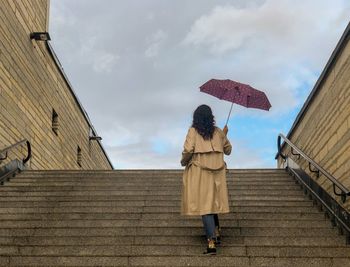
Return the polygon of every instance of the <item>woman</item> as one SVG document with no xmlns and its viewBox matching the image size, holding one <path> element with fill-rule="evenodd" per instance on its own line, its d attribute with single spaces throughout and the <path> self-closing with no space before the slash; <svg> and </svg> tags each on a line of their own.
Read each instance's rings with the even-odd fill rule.
<svg viewBox="0 0 350 267">
<path fill-rule="evenodd" d="M 182 154 L 181 165 L 186 166 L 183 177 L 182 200 L 182 215 L 201 215 L 208 243 L 206 254 L 216 254 L 216 243 L 220 236 L 220 231 L 217 213 L 229 213 L 227 185 L 226 184 L 226 167 L 223 154 L 230 155 L 232 147 L 226 136 L 228 131 L 227 125 L 223 130 L 216 127 L 214 117 L 210 107 L 206 105 L 201 105 L 195 111 L 193 115 L 193 123 L 187 134 Z"/>
</svg>

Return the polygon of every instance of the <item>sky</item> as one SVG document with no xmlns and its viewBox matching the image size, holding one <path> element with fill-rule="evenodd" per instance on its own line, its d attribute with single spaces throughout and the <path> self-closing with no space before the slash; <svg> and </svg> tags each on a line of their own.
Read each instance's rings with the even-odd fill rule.
<svg viewBox="0 0 350 267">
<path fill-rule="evenodd" d="M 287 133 L 324 67 L 347 25 L 350 17 L 350 1 L 345 0 L 177 0 L 51 0 L 49 29 L 52 45 L 80 101 L 87 112 L 98 134 L 103 138 L 102 143 L 113 164 L 115 169 L 181 169 L 180 160 L 185 136 L 192 122 L 193 111 L 200 104 L 210 104 L 215 116 L 217 126 L 223 128 L 230 108 L 230 103 L 200 92 L 198 87 L 210 79 L 230 79 L 248 84 L 266 93 L 272 105 L 269 112 L 234 105 L 229 124 L 228 136 L 233 146 L 233 154 L 225 158 L 229 168 L 276 168 L 274 157 L 277 151 L 276 141 L 278 133 Z"/>
</svg>

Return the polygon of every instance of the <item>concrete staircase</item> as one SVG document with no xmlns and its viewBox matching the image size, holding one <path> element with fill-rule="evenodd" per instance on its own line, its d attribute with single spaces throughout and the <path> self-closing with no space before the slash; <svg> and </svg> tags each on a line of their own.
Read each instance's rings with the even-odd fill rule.
<svg viewBox="0 0 350 267">
<path fill-rule="evenodd" d="M 179 215 L 182 177 L 182 171 L 172 170 L 148 170 L 146 171 L 25 171 L 0 188 L 0 266 L 270 266 L 328 266 L 350 266 L 350 247 L 345 246 L 345 238 L 338 235 L 324 215 L 305 197 L 297 184 L 282 170 L 230 170 L 228 176 L 231 213 L 220 216 L 223 233 L 223 243 L 216 256 L 202 256 L 205 245 L 200 217 L 183 217 Z"/>
</svg>

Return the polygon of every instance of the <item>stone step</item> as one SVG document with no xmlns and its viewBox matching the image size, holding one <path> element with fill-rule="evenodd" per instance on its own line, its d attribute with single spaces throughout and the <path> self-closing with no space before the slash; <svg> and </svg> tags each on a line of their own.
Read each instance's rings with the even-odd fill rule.
<svg viewBox="0 0 350 267">
<path fill-rule="evenodd" d="M 167 207 L 171 208 L 176 207 L 180 209 L 181 201 L 154 200 L 125 200 L 105 201 L 91 200 L 85 201 L 72 199 L 67 201 L 63 200 L 63 201 L 54 200 L 50 201 L 3 201 L 0 209 L 11 208 L 25 208 L 48 207 L 113 207 Z M 245 206 L 290 206 L 309 207 L 313 203 L 307 202 L 291 202 L 287 203 L 270 201 L 264 201 L 264 203 L 254 200 L 247 200 L 239 202 L 234 200 L 229 201 L 229 207 L 242 207 L 243 212 Z"/>
<path fill-rule="evenodd" d="M 135 177 L 143 177 L 147 178 L 156 177 L 171 178 L 178 177 L 182 177 L 185 171 L 181 171 L 174 173 L 166 173 L 162 172 L 148 173 L 131 173 L 133 172 L 125 173 L 121 173 L 120 171 L 104 172 L 98 172 L 100 171 L 92 172 L 82 171 L 72 172 L 66 171 L 61 173 L 54 171 L 50 172 L 40 171 L 25 171 L 15 176 L 21 177 L 19 176 L 26 177 L 36 177 L 40 178 L 47 177 L 113 177 L 118 178 L 123 177 L 127 179 Z M 245 173 L 236 173 L 226 172 L 226 177 L 283 177 L 288 176 L 288 172 L 282 171 L 284 172 L 277 172 L 257 173 L 253 172 Z"/>
<path fill-rule="evenodd" d="M 190 217 L 185 217 L 175 213 L 144 213 L 140 214 L 134 213 L 120 213 L 116 212 L 112 213 L 95 213 L 91 212 L 87 213 L 70 212 L 64 213 L 57 212 L 39 213 L 24 212 L 20 213 L 3 213 L 1 216 L 0 221 L 19 220 L 19 221 L 28 220 L 80 220 L 117 220 L 121 219 L 124 220 L 128 219 L 132 220 L 139 219 L 142 221 L 147 220 L 158 220 L 166 221 L 170 220 L 175 221 L 197 221 L 200 216 Z M 305 214 L 307 213 L 272 213 L 270 212 L 253 214 L 246 212 L 248 213 L 232 213 L 228 215 L 220 215 L 220 220 L 224 222 L 227 220 L 266 220 L 268 219 L 278 221 L 292 220 L 307 221 L 328 221 L 323 214 L 315 213 Z"/>
<path fill-rule="evenodd" d="M 69 196 L 65 195 L 55 196 L 57 195 L 49 196 L 45 195 L 43 196 L 39 195 L 35 196 L 13 196 L 4 196 L 0 197 L 3 202 L 20 201 L 58 201 L 56 202 L 71 201 L 97 202 L 101 201 L 105 202 L 122 201 L 159 201 L 159 203 L 163 203 L 163 201 L 176 201 L 180 207 L 181 196 L 179 195 L 133 195 L 97 195 Z M 228 201 L 232 201 L 233 205 L 244 205 L 245 202 L 249 205 L 261 205 L 290 206 L 312 206 L 312 202 L 305 197 L 301 197 L 301 199 L 293 200 L 283 199 L 283 202 L 278 197 L 277 201 L 275 196 L 273 199 L 260 199 L 256 200 L 256 196 L 252 196 L 251 198 L 245 198 L 242 200 L 238 199 L 236 195 L 230 197 Z"/>
<path fill-rule="evenodd" d="M 20 247 L 27 246 L 77 246 L 82 245 L 87 246 L 110 246 L 112 247 L 117 244 L 126 246 L 137 245 L 146 245 L 150 248 L 154 246 L 183 246 L 188 245 L 205 247 L 206 241 L 202 236 L 182 236 L 180 241 L 178 236 L 136 236 L 133 238 L 126 236 L 105 237 L 101 236 L 95 237 L 78 237 L 74 236 L 58 237 L 47 236 L 37 237 L 24 236 L 22 237 L 0 237 L 0 253 L 5 253 L 2 248 L 10 246 L 16 246 Z M 339 237 L 259 237 L 241 236 L 233 237 L 223 236 L 221 247 L 254 246 L 264 247 L 268 246 L 291 247 L 304 247 L 306 246 L 322 248 L 334 247 L 343 248 L 349 253 L 350 251 L 350 247 L 347 247 L 343 238 Z"/>
<path fill-rule="evenodd" d="M 180 207 L 147 206 L 139 207 L 132 206 L 134 207 L 121 206 L 123 207 L 109 207 L 93 206 L 91 207 L 48 207 L 24 208 L 20 207 L 10 208 L 0 208 L 0 214 L 9 214 L 44 213 L 44 214 L 49 213 L 85 213 L 90 214 L 103 213 L 150 213 L 173 214 L 180 214 Z M 247 213 L 254 212 L 261 212 L 278 213 L 285 212 L 286 208 L 284 207 L 268 206 L 270 207 L 258 206 L 252 206 L 238 207 L 234 206 L 230 208 L 231 212 Z M 292 206 L 288 208 L 288 212 L 303 212 L 301 213 L 315 212 L 315 207 L 294 207 Z"/>
<path fill-rule="evenodd" d="M 93 172 L 82 171 L 72 172 L 67 171 L 63 172 L 58 172 L 54 171 L 50 172 L 42 171 L 24 171 L 15 177 L 35 177 L 40 179 L 48 177 L 49 178 L 76 177 L 74 178 L 103 178 L 103 177 L 128 179 L 141 178 L 148 179 L 153 178 L 174 179 L 178 177 L 182 177 L 184 172 L 182 171 L 177 172 L 173 173 L 157 172 L 149 173 L 135 173 L 131 172 L 127 173 L 123 173 L 119 171 L 105 172 L 101 172 L 97 171 Z M 254 172 L 244 173 L 236 173 L 226 172 L 226 177 L 238 177 L 247 178 L 251 177 L 264 178 L 274 177 L 277 178 L 288 177 L 288 174 L 284 171 L 282 172 L 274 172 L 258 173 Z"/>
<path fill-rule="evenodd" d="M 72 256 L 76 255 L 83 256 L 95 256 L 99 257 L 104 256 L 149 256 L 147 255 L 167 256 L 171 255 L 176 256 L 195 256 L 200 255 L 203 251 L 203 246 L 193 245 L 174 245 L 166 246 L 150 244 L 149 246 L 145 245 L 123 245 L 118 242 L 118 239 L 114 239 L 114 242 L 107 245 L 80 245 L 84 243 L 79 243 L 75 245 L 69 245 L 65 244 L 60 246 L 56 245 L 44 246 L 37 245 L 19 246 L 5 246 L 0 251 L 1 254 L 9 255 L 32 256 Z M 228 256 L 245 256 L 246 247 L 240 246 L 235 247 L 231 246 L 222 249 L 222 253 L 224 253 Z"/>
<path fill-rule="evenodd" d="M 339 264 L 343 263 L 342 258 L 338 259 L 326 258 L 309 258 L 303 257 L 299 258 L 289 257 L 276 258 L 272 257 L 228 257 L 223 255 L 223 256 L 216 257 L 196 256 L 198 257 L 190 256 L 176 257 L 172 256 L 162 257 L 157 256 L 131 257 L 129 262 L 131 266 L 240 266 L 244 267 L 249 266 L 253 267 L 264 266 L 274 267 L 276 266 L 295 267 L 295 266 L 322 267 L 341 266 L 331 264 Z"/>
<path fill-rule="evenodd" d="M 22 183 L 15 181 L 10 181 L 1 187 L 1 191 L 4 190 L 10 190 L 29 188 L 27 189 L 35 188 L 58 189 L 84 189 L 90 190 L 97 189 L 104 189 L 104 188 L 112 190 L 122 189 L 131 190 L 154 190 L 159 189 L 170 190 L 182 190 L 182 183 L 175 184 L 173 183 L 170 184 L 166 183 L 162 184 L 160 183 L 150 184 L 144 185 L 136 183 L 120 183 L 120 184 L 108 182 L 106 183 L 97 183 L 75 182 L 42 182 L 26 183 Z M 276 184 L 251 184 L 229 183 L 227 185 L 228 189 L 235 190 L 246 190 L 250 189 L 253 190 L 282 190 L 286 192 L 290 190 L 296 190 L 300 192 L 300 185 L 293 183 L 295 182 L 290 183 Z"/>
<path fill-rule="evenodd" d="M 8 257 L 2 257 L 0 263 L 3 266 L 237 266 L 248 267 L 269 266 L 273 267 L 278 266 L 293 267 L 297 266 L 324 267 L 346 266 L 348 258 L 314 257 L 315 258 L 301 257 L 297 258 L 293 257 L 254 257 L 226 256 L 224 255 L 215 257 L 205 256 L 199 255 L 201 256 L 183 256 L 181 257 L 173 256 L 95 256 L 91 257 L 87 256 L 64 256 L 60 257 L 54 256 L 24 256 Z"/>
<path fill-rule="evenodd" d="M 101 178 L 97 179 L 69 177 L 59 179 L 57 178 L 45 178 L 41 179 L 35 178 L 18 178 L 16 177 L 9 180 L 5 185 L 6 186 L 9 184 L 24 184 L 30 186 L 36 186 L 37 184 L 52 185 L 60 185 L 64 183 L 75 185 L 88 185 L 105 186 L 110 184 L 114 186 L 138 186 L 142 185 L 149 186 L 170 186 L 174 187 L 182 184 L 183 180 L 181 177 L 174 179 L 155 178 L 149 179 L 128 179 L 122 178 L 118 179 L 114 178 Z M 284 177 L 286 178 L 262 179 L 253 178 L 247 179 L 243 179 L 237 178 L 233 179 L 227 178 L 227 185 L 259 185 L 263 186 L 276 185 L 292 185 L 297 183 L 292 177 Z"/>
<path fill-rule="evenodd" d="M 114 220 L 110 219 L 96 219 L 92 220 L 19 220 L 0 220 L 0 228 L 23 228 L 28 227 L 35 228 L 60 228 L 65 227 L 69 228 L 80 227 L 121 227 L 125 226 L 134 227 L 202 227 L 202 222 L 193 220 L 149 220 L 127 219 L 118 219 Z M 224 220 L 220 223 L 222 227 L 271 227 L 286 228 L 290 227 L 311 228 L 331 228 L 331 223 L 324 220 L 280 220 L 246 219 L 238 220 L 234 219 L 232 220 Z"/>
<path fill-rule="evenodd" d="M 148 227 L 115 226 L 111 227 L 106 227 L 102 228 L 98 227 L 46 228 L 31 228 L 27 227 L 19 228 L 0 228 L 0 237 L 60 237 L 72 236 L 81 237 L 81 236 L 88 237 L 111 237 L 126 238 L 123 242 L 132 242 L 127 240 L 134 240 L 135 236 L 160 236 L 174 236 L 183 238 L 190 236 L 196 236 L 198 237 L 204 234 L 202 226 L 192 227 Z M 288 228 L 268 227 L 245 227 L 241 228 L 237 227 L 222 227 L 223 236 L 228 237 L 244 237 L 248 236 L 253 237 L 318 237 L 337 237 L 337 230 L 333 228 L 300 228 L 292 227 Z"/>
<path fill-rule="evenodd" d="M 116 192 L 131 194 L 133 193 L 138 195 L 153 194 L 159 194 L 160 191 L 165 192 L 172 192 L 173 196 L 176 192 L 176 194 L 181 195 L 181 188 L 174 187 L 173 191 L 170 187 L 138 188 L 139 189 L 124 187 L 126 188 L 112 187 L 82 187 L 78 186 L 64 187 L 39 187 L 32 186 L 28 187 L 4 187 L 0 189 L 0 192 L 23 192 L 27 193 L 32 192 L 62 192 L 66 191 L 71 194 L 83 192 L 97 192 L 101 191 L 105 192 L 108 191 L 112 192 Z M 242 196 L 258 195 L 271 196 L 302 196 L 300 189 L 294 190 L 267 190 L 257 189 L 245 190 L 239 189 L 229 189 L 229 195 Z"/>
<path fill-rule="evenodd" d="M 148 182 L 157 180 L 160 181 L 171 181 L 173 182 L 182 181 L 183 177 L 183 174 L 179 175 L 167 176 L 162 175 L 144 176 L 130 176 L 128 177 L 120 175 L 58 175 L 29 175 L 17 174 L 16 176 L 11 178 L 11 180 L 35 180 L 39 182 L 48 180 L 57 181 L 71 180 L 74 181 L 80 181 L 84 180 L 89 181 L 115 181 L 120 182 L 124 181 L 135 182 L 135 181 Z M 287 174 L 281 175 L 262 175 L 264 176 L 252 175 L 246 176 L 226 175 L 226 179 L 229 181 L 243 180 L 257 180 L 261 181 L 268 180 L 283 180 L 294 179 L 293 177 Z"/>
<path fill-rule="evenodd" d="M 112 196 L 134 196 L 132 195 L 139 196 L 181 196 L 181 190 L 117 190 L 55 190 L 41 190 L 35 191 L 35 189 L 28 190 L 27 191 L 25 187 L 20 190 L 13 190 L 9 187 L 5 188 L 0 188 L 0 193 L 2 197 L 9 196 L 73 196 Z M 228 193 L 234 197 L 247 199 L 247 197 L 254 196 L 258 196 L 259 199 L 266 199 L 273 196 L 265 195 L 261 195 L 261 192 L 258 190 L 252 192 L 248 196 L 249 191 L 244 191 L 247 195 L 241 195 L 236 192 L 230 190 Z M 281 199 L 286 199 L 290 198 L 303 199 L 303 194 L 300 192 L 299 196 L 290 196 L 287 194 L 284 196 L 280 196 Z M 269 192 L 278 192 L 271 190 Z M 295 194 L 298 191 L 294 191 Z"/>
<path fill-rule="evenodd" d="M 118 238 L 114 238 L 101 240 L 104 245 L 100 245 L 90 244 L 91 240 L 80 239 L 72 240 L 71 245 L 64 242 L 67 238 L 63 240 L 58 239 L 50 240 L 52 242 L 38 243 L 46 240 L 38 240 L 37 244 L 23 245 L 27 243 L 17 245 L 13 244 L 9 245 L 3 243 L 0 252 L 3 255 L 40 256 L 75 256 L 73 255 L 85 256 L 166 256 L 170 255 L 175 256 L 198 256 L 203 252 L 204 242 L 201 245 L 199 240 L 194 241 L 199 245 L 193 245 L 179 242 L 171 243 L 167 246 L 154 244 L 150 241 L 149 245 L 145 244 L 121 244 Z M 304 246 L 298 244 L 297 246 L 262 246 L 226 245 L 218 248 L 218 256 L 259 256 L 282 257 L 319 257 L 323 258 L 330 257 L 350 257 L 350 247 L 337 247 L 329 245 L 322 247 L 314 247 L 310 245 Z"/>
<path fill-rule="evenodd" d="M 58 199 L 54 200 L 54 198 L 50 197 L 51 200 L 46 201 L 38 199 L 41 197 L 35 197 L 36 201 L 3 201 L 0 210 L 3 208 L 19 208 L 54 207 L 69 207 L 67 206 L 76 207 L 113 207 L 111 208 L 120 207 L 159 207 L 163 208 L 164 212 L 172 212 L 180 209 L 180 200 L 174 199 L 174 200 L 147 198 L 128 198 L 122 201 L 122 198 L 118 198 L 111 200 L 101 198 L 101 200 L 95 200 L 91 198 L 84 200 L 84 198 L 75 199 L 73 198 L 62 198 L 62 200 Z M 245 207 L 259 207 L 263 208 L 276 207 L 287 207 L 291 208 L 298 207 L 302 208 L 304 207 L 308 208 L 313 206 L 312 202 L 304 199 L 299 200 L 285 201 L 276 200 L 244 199 L 242 200 L 231 197 L 229 201 L 229 207 L 239 209 L 240 211 L 244 211 Z M 304 211 L 311 211 L 308 209 Z"/>
<path fill-rule="evenodd" d="M 260 212 L 253 213 L 247 212 L 232 212 L 228 214 L 219 215 L 220 221 L 229 219 L 246 220 L 250 219 L 255 220 L 257 219 L 262 220 L 268 219 L 275 220 L 286 220 L 290 219 L 307 220 L 325 220 L 324 214 L 316 212 L 314 213 L 282 213 Z M 146 213 L 142 213 L 140 219 L 144 220 L 148 220 L 152 219 L 157 220 L 162 220 L 166 219 L 171 220 L 197 220 L 200 218 L 196 216 L 191 217 L 189 216 L 184 217 L 178 214 Z M 95 214 L 92 216 L 96 216 Z M 110 215 L 113 216 L 113 214 Z M 117 215 L 120 216 L 120 214 Z"/>
<path fill-rule="evenodd" d="M 145 169 L 123 170 L 26 170 L 20 173 L 26 175 L 32 174 L 39 175 L 50 175 L 48 174 L 57 175 L 61 174 L 66 175 L 73 175 L 88 174 L 92 175 L 107 174 L 119 174 L 125 176 L 129 174 L 149 175 L 150 174 L 179 174 L 183 173 L 184 169 L 182 168 L 180 169 L 157 169 L 159 170 L 151 169 Z M 239 174 L 243 175 L 248 174 L 255 174 L 260 176 L 266 174 L 284 174 L 287 172 L 283 169 L 228 169 L 227 172 L 229 174 Z"/>
<path fill-rule="evenodd" d="M 167 178 L 182 177 L 185 171 L 181 171 L 172 173 L 161 172 L 157 172 L 143 173 L 145 172 L 135 173 L 133 172 L 123 173 L 120 171 L 103 172 L 97 171 L 90 171 L 92 172 L 84 171 L 80 171 L 72 172 L 68 171 L 60 172 L 54 171 L 50 172 L 42 171 L 25 171 L 16 175 L 19 177 L 36 177 L 40 178 L 47 177 L 104 177 L 112 177 L 119 178 L 123 177 L 127 179 L 130 178 L 145 177 L 143 178 L 160 177 Z M 254 172 L 244 173 L 236 173 L 226 172 L 226 177 L 283 177 L 288 176 L 288 173 L 284 171 L 280 172 L 274 172 L 258 173 Z"/>
<path fill-rule="evenodd" d="M 248 236 L 244 237 L 240 236 L 236 237 L 227 237 L 223 236 L 222 241 L 222 246 L 238 246 L 236 245 L 245 246 L 273 246 L 312 246 L 325 247 L 336 246 L 340 247 L 339 244 L 342 244 L 342 247 L 346 248 L 345 242 L 343 238 L 338 236 L 336 237 L 254 237 Z M 200 244 L 205 245 L 205 239 L 199 236 L 189 237 L 185 237 L 181 238 L 181 242 L 179 242 L 179 237 L 169 236 L 156 237 L 152 236 L 136 236 L 133 244 L 144 245 L 182 245 L 180 244 L 187 245 Z M 350 251 L 350 247 L 346 247 L 349 249 L 348 252 Z"/>
<path fill-rule="evenodd" d="M 52 173 L 46 172 L 26 172 L 26 171 L 16 175 L 19 177 L 36 177 L 40 178 L 49 177 L 80 177 L 78 178 L 87 177 L 94 177 L 98 178 L 102 177 L 121 178 L 129 179 L 138 178 L 144 178 L 146 179 L 154 177 L 169 178 L 182 177 L 184 173 L 183 171 L 175 173 L 165 173 L 161 172 L 155 173 L 121 173 L 117 171 L 111 172 L 87 172 L 81 171 L 76 173 L 72 172 L 65 172 L 61 173 L 53 172 Z M 277 172 L 263 173 L 261 174 L 252 172 L 243 174 L 226 172 L 226 177 L 285 177 L 289 174 L 285 172 Z"/>
<path fill-rule="evenodd" d="M 132 176 L 172 176 L 177 176 L 183 174 L 184 170 L 178 169 L 180 170 L 170 172 L 162 170 L 158 171 L 149 171 L 147 172 L 143 171 L 139 171 L 133 172 L 135 171 L 119 170 L 26 170 L 21 172 L 20 175 L 27 176 L 62 176 L 66 175 L 75 176 L 121 176 L 125 177 Z M 225 171 L 229 174 L 230 172 Z M 269 173 L 274 173 L 273 171 Z M 253 172 L 249 172 L 252 174 Z"/>
<path fill-rule="evenodd" d="M 62 266 L 129 266 L 130 257 L 124 256 L 119 256 L 115 257 L 107 256 L 94 256 L 90 257 L 78 256 L 20 256 L 5 256 L 0 257 L 0 266 Z"/>
<path fill-rule="evenodd" d="M 81 181 L 65 180 L 58 181 L 56 180 L 49 181 L 49 180 L 42 181 L 32 180 L 26 180 L 24 184 L 26 185 L 33 186 L 48 185 L 46 184 L 60 186 L 65 184 L 74 186 L 78 185 L 85 186 L 104 186 L 111 185 L 116 187 L 129 186 L 140 186 L 144 184 L 144 182 L 135 182 L 125 181 L 117 182 L 112 180 L 104 181 L 101 180 L 97 181 L 86 180 L 82 179 Z M 226 185 L 230 188 L 244 188 L 244 187 L 252 189 L 253 188 L 257 189 L 260 188 L 270 188 L 274 189 L 276 187 L 288 189 L 290 187 L 300 188 L 300 185 L 296 184 L 294 180 L 290 179 L 285 181 L 269 181 L 271 182 L 263 181 L 254 181 L 250 182 L 244 181 L 228 181 Z M 144 186 L 153 187 L 163 187 L 182 188 L 182 181 L 171 182 L 165 181 L 153 181 L 153 183 L 149 182 Z M 5 183 L 4 188 L 14 186 L 20 186 L 23 180 L 11 180 Z"/>
<path fill-rule="evenodd" d="M 175 181 L 183 178 L 183 172 L 174 175 L 160 174 L 155 174 L 149 175 L 145 174 L 135 175 L 121 175 L 117 173 L 105 174 L 96 173 L 86 174 L 84 172 L 75 174 L 66 173 L 62 174 L 46 174 L 40 173 L 34 174 L 30 174 L 23 172 L 16 175 L 14 179 L 36 179 L 40 180 L 49 179 L 56 179 L 58 180 L 68 178 L 81 180 L 79 179 L 101 180 L 99 179 L 121 180 L 123 179 L 132 181 L 136 179 L 137 180 L 146 181 L 154 179 L 163 180 L 171 180 Z M 231 180 L 234 179 L 254 179 L 254 178 L 262 180 L 271 178 L 274 179 L 280 179 L 293 178 L 287 173 L 286 172 L 282 173 L 268 174 L 258 175 L 254 173 L 247 175 L 238 175 L 226 173 L 226 177 Z"/>
<path fill-rule="evenodd" d="M 99 206 L 111 206 L 126 205 L 130 206 L 133 202 L 137 205 L 167 206 L 171 207 L 176 206 L 180 207 L 181 200 L 181 196 L 148 195 L 144 196 L 136 195 L 128 195 L 126 196 L 119 195 L 115 196 L 40 196 L 34 196 L 30 197 L 24 196 L 12 197 L 14 196 L 0 197 L 3 207 L 12 203 L 17 206 L 22 204 L 15 204 L 18 203 L 23 203 L 23 205 L 31 205 L 26 203 L 42 203 L 44 206 L 46 202 L 49 206 L 56 205 L 62 205 L 66 205 L 65 202 L 77 202 L 76 206 L 81 204 L 77 203 L 80 202 L 87 203 L 87 206 L 91 206 L 95 203 Z M 250 206 L 254 205 L 263 206 L 311 206 L 314 204 L 305 197 L 297 200 L 292 200 L 284 199 L 284 201 L 275 198 L 271 200 L 267 199 L 256 199 L 256 195 L 249 198 L 245 198 L 242 200 L 238 199 L 238 196 L 234 195 L 229 198 L 229 204 L 235 206 Z"/>
<path fill-rule="evenodd" d="M 104 219 L 129 219 L 152 220 L 197 220 L 200 218 L 196 216 L 190 217 L 184 217 L 177 213 L 91 213 L 55 213 L 51 212 L 47 213 L 26 213 L 21 213 L 14 214 L 2 213 L 0 219 L 1 220 L 81 220 Z M 263 212 L 257 213 L 242 212 L 238 213 L 232 213 L 225 215 L 220 215 L 220 220 L 233 219 L 241 220 L 244 219 L 258 219 L 289 220 L 293 219 L 298 220 L 325 220 L 325 216 L 321 213 L 316 212 L 314 213 L 279 213 Z"/>
<path fill-rule="evenodd" d="M 104 183 L 96 184 L 74 183 L 70 183 L 69 185 L 61 184 L 45 183 L 47 184 L 39 183 L 32 183 L 20 184 L 13 182 L 9 182 L 0 188 L 0 192 L 4 191 L 29 190 L 27 191 L 36 190 L 79 190 L 132 190 L 136 191 L 155 190 L 175 190 L 181 192 L 182 188 L 182 184 L 160 184 L 158 183 L 145 185 L 139 184 L 128 184 Z M 277 187 L 281 191 L 287 192 L 290 191 L 296 191 L 300 192 L 300 186 L 294 183 L 289 183 L 281 185 L 257 185 L 233 184 L 229 183 L 227 186 L 229 190 L 233 190 L 248 191 L 247 189 L 256 190 L 277 191 Z"/>
<path fill-rule="evenodd" d="M 63 189 L 74 190 L 95 190 L 93 189 L 102 190 L 118 190 L 122 191 L 126 190 L 133 191 L 160 191 L 158 190 L 176 191 L 181 195 L 182 185 L 171 186 L 165 185 L 144 186 L 138 185 L 125 184 L 121 185 L 111 184 L 82 184 L 78 183 L 50 184 L 26 184 L 8 183 L 0 189 L 0 191 L 22 191 L 27 188 L 27 191 L 31 191 L 30 189 L 34 188 L 35 190 L 42 189 L 46 191 L 51 190 Z M 285 185 L 287 184 L 279 185 L 234 185 L 228 184 L 227 187 L 229 191 L 237 192 L 242 193 L 246 193 L 258 191 L 264 191 L 259 193 L 282 192 L 287 193 L 290 191 L 294 193 L 296 192 L 300 194 L 302 191 L 300 185 L 293 184 Z"/>
<path fill-rule="evenodd" d="M 92 214 L 101 213 L 152 213 L 175 214 L 180 214 L 180 207 L 176 206 L 110 206 L 101 204 L 103 205 L 67 206 L 51 206 L 25 207 L 4 207 L 0 208 L 0 214 L 13 214 L 36 213 L 94 213 Z M 273 205 L 266 207 L 262 205 L 260 206 L 256 205 L 250 206 L 241 206 L 233 205 L 229 207 L 231 212 L 246 213 L 256 212 L 275 213 L 285 213 L 285 207 L 273 206 Z M 312 207 L 294 206 L 290 206 L 288 212 L 291 213 L 299 212 L 302 213 L 315 213 L 315 209 Z"/>
<path fill-rule="evenodd" d="M 15 176 L 17 177 L 33 177 L 42 178 L 49 177 L 53 178 L 60 177 L 92 178 L 96 177 L 97 178 L 109 177 L 110 178 L 121 178 L 128 179 L 139 178 L 143 178 L 148 179 L 154 177 L 167 179 L 168 178 L 173 179 L 177 177 L 182 177 L 184 173 L 183 171 L 175 173 L 165 173 L 161 172 L 155 173 L 120 173 L 119 171 L 105 172 L 107 173 L 101 172 L 86 172 L 82 171 L 74 172 L 65 172 L 61 173 L 53 172 L 40 172 L 42 171 L 35 172 L 25 171 Z M 226 172 L 226 177 L 243 177 L 241 178 L 248 177 L 246 178 L 253 177 L 264 178 L 273 177 L 280 178 L 289 176 L 288 172 L 277 172 L 263 173 L 261 174 L 253 172 L 243 174 Z"/>
<path fill-rule="evenodd" d="M 21 181 L 38 181 L 36 182 L 45 181 L 50 181 L 54 182 L 65 181 L 95 181 L 97 182 L 102 181 L 107 182 L 109 181 L 118 183 L 121 182 L 137 182 L 141 183 L 146 182 L 155 182 L 160 181 L 165 182 L 174 183 L 182 181 L 182 176 L 168 176 L 166 177 L 162 176 L 158 177 L 156 176 L 144 177 L 130 176 L 132 177 L 116 176 L 55 176 L 23 176 L 19 175 L 14 178 L 10 179 L 11 181 L 15 179 Z M 225 176 L 228 182 L 234 181 L 238 181 L 245 182 L 243 181 L 251 182 L 256 181 L 261 182 L 286 181 L 293 180 L 293 177 L 287 176 L 268 176 L 264 177 L 254 176 L 245 177 L 239 176 Z"/>
<path fill-rule="evenodd" d="M 275 245 L 269 246 L 257 246 L 253 245 L 246 247 L 247 251 L 246 252 L 247 255 L 253 257 L 297 257 L 295 258 L 303 257 L 317 257 L 324 258 L 322 257 L 331 258 L 336 258 L 340 257 L 349 258 L 350 256 L 350 247 L 340 247 L 337 245 L 333 247 L 321 247 L 317 245 L 315 247 L 311 246 L 273 246 Z"/>
<path fill-rule="evenodd" d="M 131 189 L 138 189 L 167 188 L 181 188 L 182 183 L 171 183 L 173 184 L 159 182 L 159 183 L 150 186 L 148 185 L 142 185 L 128 182 L 120 183 L 107 182 L 103 183 L 91 182 L 83 182 L 85 183 L 77 182 L 50 182 L 42 181 L 33 183 L 31 182 L 22 182 L 18 180 L 14 179 L 7 183 L 2 187 L 34 187 L 74 187 L 78 186 L 82 188 L 97 187 L 110 187 L 122 189 L 126 188 Z M 254 190 L 258 189 L 263 190 L 285 190 L 283 191 L 292 190 L 300 190 L 301 186 L 292 182 L 288 183 L 276 184 L 252 184 L 232 183 L 228 183 L 228 189 L 245 190 Z"/>
<path fill-rule="evenodd" d="M 259 206 L 254 206 L 235 207 L 231 208 L 232 213 L 233 212 L 241 212 L 242 209 L 246 212 L 257 212 L 261 211 L 266 212 L 281 212 L 285 211 L 286 208 L 282 206 L 272 206 L 266 207 L 263 205 Z M 168 213 L 170 212 L 179 213 L 179 208 L 177 207 L 172 208 L 166 207 L 162 207 L 158 206 L 160 207 L 143 207 L 143 208 L 142 212 L 151 213 Z M 316 208 L 312 207 L 300 207 L 297 206 L 293 207 L 288 207 L 288 210 L 292 212 L 308 212 L 308 210 L 313 210 Z"/>
<path fill-rule="evenodd" d="M 144 200 L 147 199 L 156 200 L 163 195 L 165 199 L 173 199 L 169 197 L 172 196 L 180 198 L 179 194 L 175 192 L 171 191 L 160 191 L 156 192 L 128 191 L 106 191 L 100 190 L 102 191 L 54 191 L 22 192 L 17 191 L 9 192 L 1 192 L 0 194 L 3 196 L 16 197 L 41 197 L 39 196 L 48 197 L 84 196 L 87 197 L 89 196 L 93 198 L 100 196 L 104 196 L 108 195 L 109 197 L 114 196 L 128 197 L 133 197 Z M 239 195 L 229 192 L 230 199 L 234 201 L 244 200 L 269 201 L 277 201 L 281 202 L 288 201 L 305 201 L 305 198 L 302 194 L 298 196 L 294 195 L 289 196 L 289 195 L 284 196 L 280 195 L 273 196 L 261 195 Z"/>
<path fill-rule="evenodd" d="M 0 228 L 0 237 L 15 237 L 13 238 L 22 237 L 73 237 L 108 237 L 106 238 L 115 237 L 120 238 L 120 242 L 133 242 L 135 235 L 144 236 L 162 236 L 171 235 L 180 237 L 189 236 L 199 236 L 203 234 L 203 229 L 199 227 L 178 228 L 172 227 L 131 227 L 127 226 L 123 227 L 116 227 L 106 227 L 102 228 L 98 227 L 91 227 L 87 228 L 85 227 L 63 228 L 27 228 L 29 227 L 21 228 Z M 232 227 L 225 230 L 226 235 L 230 234 L 233 236 L 239 235 L 240 232 L 239 228 L 234 228 Z M 329 234 L 330 229 L 322 229 L 321 232 L 324 231 Z"/>
</svg>

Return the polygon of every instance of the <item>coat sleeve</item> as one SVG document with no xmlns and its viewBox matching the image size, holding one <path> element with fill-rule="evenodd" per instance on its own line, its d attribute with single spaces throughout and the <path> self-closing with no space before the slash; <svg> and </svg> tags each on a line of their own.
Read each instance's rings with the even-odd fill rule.
<svg viewBox="0 0 350 267">
<path fill-rule="evenodd" d="M 194 140 L 194 129 L 192 128 L 190 128 L 187 134 L 186 139 L 184 144 L 184 148 L 182 153 L 181 166 L 186 166 L 190 161 L 194 152 L 195 143 Z"/>
<path fill-rule="evenodd" d="M 229 155 L 231 154 L 232 146 L 226 135 L 224 133 L 223 147 L 224 153 L 225 155 Z"/>
</svg>

